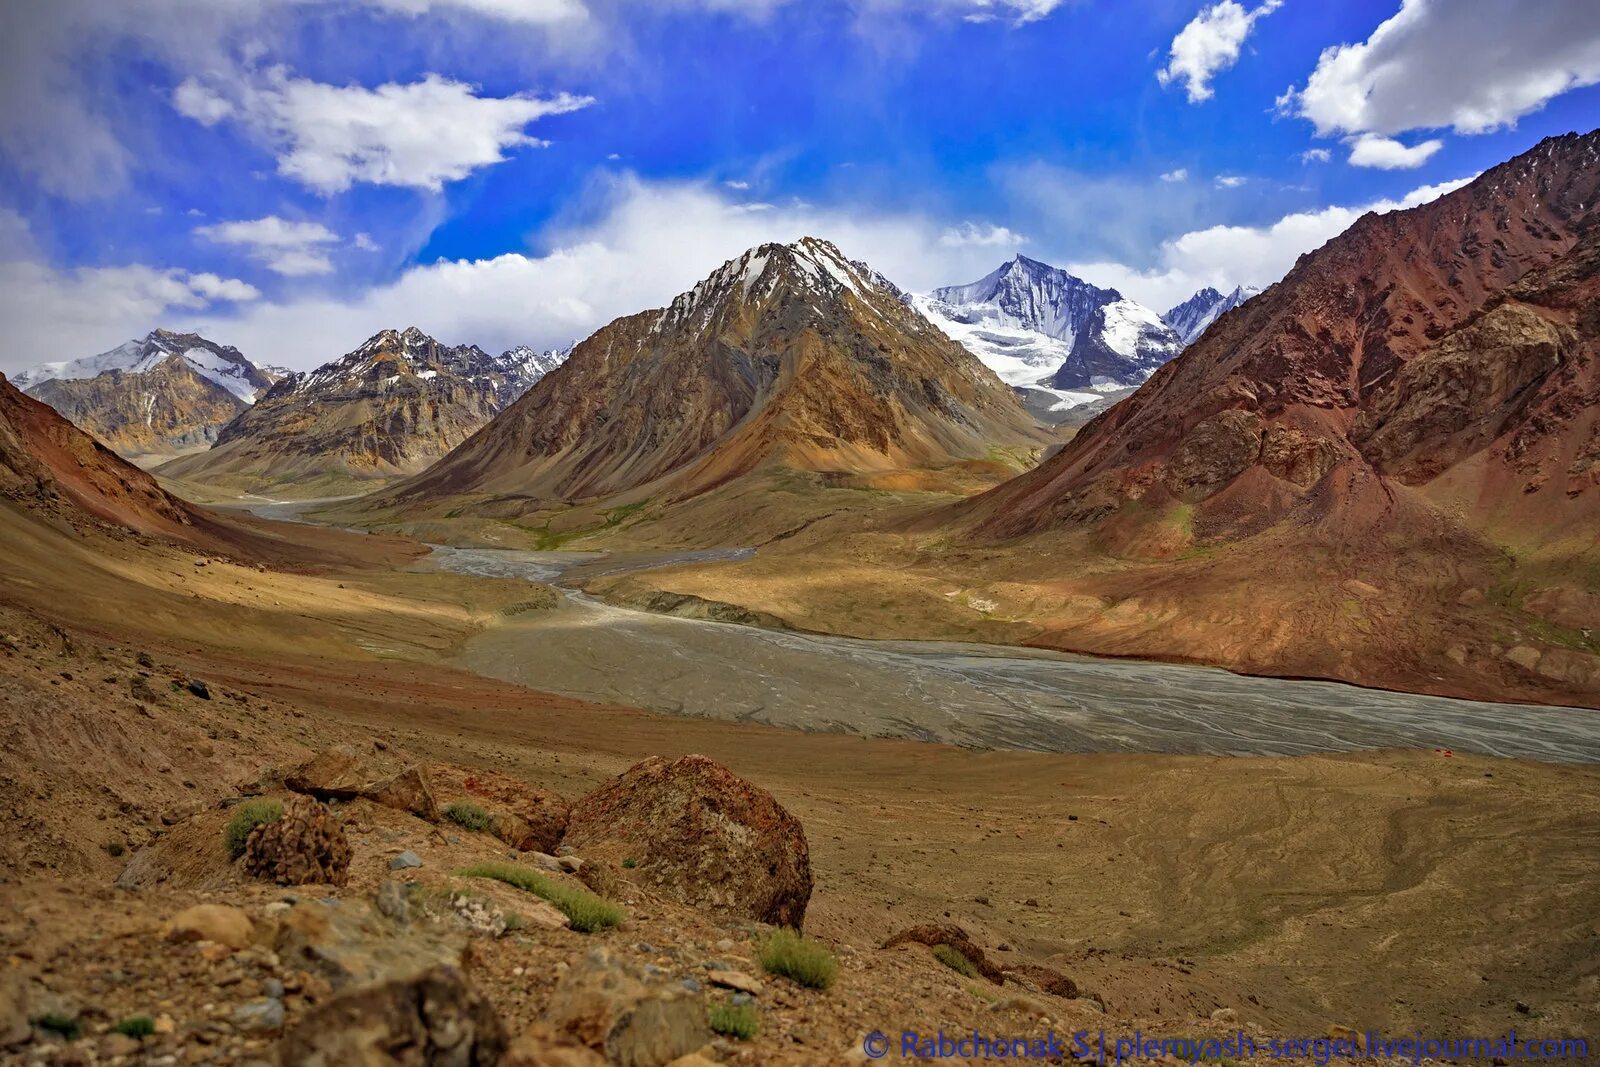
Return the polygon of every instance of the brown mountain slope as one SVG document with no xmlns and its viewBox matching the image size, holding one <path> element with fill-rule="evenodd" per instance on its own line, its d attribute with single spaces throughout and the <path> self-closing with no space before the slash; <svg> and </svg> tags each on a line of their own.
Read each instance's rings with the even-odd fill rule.
<svg viewBox="0 0 1600 1067">
<path fill-rule="evenodd" d="M 991 372 L 902 302 L 891 286 L 827 242 L 808 238 L 793 245 L 765 245 L 729 262 L 666 309 L 618 319 L 578 346 L 567 361 L 482 432 L 421 476 L 398 487 L 387 501 L 409 508 L 463 496 L 512 498 L 546 504 L 655 493 L 684 500 L 764 467 L 823 473 L 883 472 L 936 466 L 985 456 L 996 446 L 1038 447 L 1044 440 L 1007 389 Z"/>
<path fill-rule="evenodd" d="M 1600 517 L 1600 301 L 1596 275 L 1600 234 L 1600 137 L 1600 132 L 1552 138 L 1432 204 L 1362 220 L 1299 263 L 1283 281 L 1229 314 L 1132 397 L 1092 422 L 1050 462 L 968 504 L 959 514 L 982 542 L 1054 533 L 1089 550 L 1059 575 L 1075 593 L 1109 597 L 1116 610 L 1052 624 L 1040 642 L 1092 651 L 1207 659 L 1274 673 L 1307 674 L 1442 691 L 1517 694 L 1590 702 L 1599 699 Z"/>
<path fill-rule="evenodd" d="M 404 331 L 384 330 L 354 351 L 311 372 L 291 374 L 276 384 L 258 403 L 222 429 L 212 450 L 164 464 L 161 476 L 207 487 L 304 497 L 359 491 L 421 470 L 473 434 L 525 390 L 539 372 L 512 352 L 496 358 L 471 345 L 449 348 L 413 327 Z"/>
</svg>

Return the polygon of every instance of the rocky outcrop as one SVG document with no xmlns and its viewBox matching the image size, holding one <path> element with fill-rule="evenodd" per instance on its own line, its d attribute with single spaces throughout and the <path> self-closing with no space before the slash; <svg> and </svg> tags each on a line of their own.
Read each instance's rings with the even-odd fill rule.
<svg viewBox="0 0 1600 1067">
<path fill-rule="evenodd" d="M 882 948 L 887 949 L 906 944 L 918 944 L 932 947 L 942 945 L 952 948 L 968 959 L 982 976 L 998 984 L 1004 982 L 1004 973 L 999 966 L 990 961 L 984 951 L 973 942 L 965 930 L 959 926 L 951 924 L 936 924 L 912 927 L 893 936 L 883 943 Z"/>
<path fill-rule="evenodd" d="M 379 766 L 368 756 L 353 746 L 341 745 L 325 750 L 285 775 L 284 784 L 289 789 L 324 801 L 364 799 L 433 821 L 438 818 L 438 807 L 427 779 L 419 768 L 411 767 L 392 773 Z"/>
<path fill-rule="evenodd" d="M 628 971 L 603 948 L 597 948 L 568 973 L 551 996 L 542 1021 L 549 1030 L 602 1054 L 607 1062 L 623 1067 L 662 1067 L 705 1046 L 712 1040 L 702 1000 L 678 986 L 648 983 Z"/>
<path fill-rule="evenodd" d="M 574 807 L 564 842 L 582 855 L 616 863 L 632 860 L 627 876 L 692 906 L 776 925 L 801 928 L 812 889 L 809 849 L 802 826 L 771 794 L 703 756 L 690 755 L 671 761 L 655 756 L 632 767 L 608 785 L 584 797 Z"/>
<path fill-rule="evenodd" d="M 340 823 L 325 806 L 306 796 L 293 796 L 284 803 L 282 818 L 259 825 L 248 835 L 242 860 L 244 870 L 252 876 L 286 885 L 321 883 L 339 885 L 345 884 L 351 856 L 350 847 Z"/>
<path fill-rule="evenodd" d="M 445 765 L 429 767 L 428 776 L 436 785 L 441 805 L 464 801 L 482 808 L 491 818 L 490 833 L 518 851 L 554 852 L 566 832 L 571 809 L 564 799 L 552 792 L 500 773 L 489 771 L 469 771 Z"/>
<path fill-rule="evenodd" d="M 282 1067 L 497 1067 L 510 1042 L 504 1025 L 490 1002 L 454 967 L 437 966 L 412 977 L 391 980 L 341 993 L 306 1015 L 280 1042 L 277 1052 Z"/>
</svg>

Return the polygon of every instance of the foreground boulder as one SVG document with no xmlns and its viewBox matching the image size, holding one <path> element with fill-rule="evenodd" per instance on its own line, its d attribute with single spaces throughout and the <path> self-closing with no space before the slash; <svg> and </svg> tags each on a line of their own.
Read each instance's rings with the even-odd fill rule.
<svg viewBox="0 0 1600 1067">
<path fill-rule="evenodd" d="M 509 1044 L 505 1027 L 491 1004 L 468 983 L 458 968 L 439 965 L 412 977 L 369 985 L 341 993 L 303 1017 L 278 1045 L 280 1067 L 496 1067 Z"/>
<path fill-rule="evenodd" d="M 284 784 L 288 789 L 323 801 L 364 799 L 432 821 L 438 818 L 438 808 L 428 783 L 418 768 L 410 767 L 395 773 L 389 773 L 375 764 L 371 758 L 352 746 L 340 745 L 323 751 L 285 775 Z"/>
<path fill-rule="evenodd" d="M 712 1038 L 703 1001 L 675 984 L 647 983 L 630 973 L 603 948 L 596 948 L 564 977 L 549 1000 L 542 1023 L 559 1039 L 576 1042 L 604 1055 L 607 1062 L 625 1067 L 662 1067 L 705 1046 Z"/>
<path fill-rule="evenodd" d="M 985 978 L 997 984 L 1003 984 L 1005 975 L 971 939 L 963 928 L 952 924 L 914 926 L 892 937 L 880 947 L 887 949 L 906 944 L 919 944 L 931 947 L 942 945 L 950 947 L 965 956 Z"/>
<path fill-rule="evenodd" d="M 767 792 L 703 756 L 693 755 L 670 761 L 656 756 L 637 764 L 608 785 L 584 797 L 574 808 L 563 843 L 587 859 L 607 860 L 631 868 L 630 877 L 693 907 L 800 929 L 813 886 L 807 841 L 801 824 Z"/>
<path fill-rule="evenodd" d="M 352 852 L 341 824 L 325 806 L 306 796 L 292 796 L 284 803 L 282 818 L 254 827 L 247 838 L 243 858 L 244 869 L 249 875 L 287 885 L 322 883 L 345 885 Z"/>
</svg>

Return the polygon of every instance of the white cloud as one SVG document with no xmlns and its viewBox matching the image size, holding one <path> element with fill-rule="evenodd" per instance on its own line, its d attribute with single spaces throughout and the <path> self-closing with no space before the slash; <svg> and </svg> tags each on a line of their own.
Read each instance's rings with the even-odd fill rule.
<svg viewBox="0 0 1600 1067">
<path fill-rule="evenodd" d="M 1248 180 L 1246 177 L 1233 175 L 1220 175 L 1215 178 L 1214 183 L 1218 188 L 1236 188 L 1245 184 Z"/>
<path fill-rule="evenodd" d="M 1163 182 L 1172 183 L 1185 182 L 1188 177 L 1188 170 L 1184 167 L 1160 174 L 1160 178 Z"/>
<path fill-rule="evenodd" d="M 235 113 L 234 105 L 222 96 L 190 77 L 186 79 L 173 91 L 172 106 L 181 114 L 205 126 L 210 127 Z"/>
<path fill-rule="evenodd" d="M 356 182 L 437 190 L 482 167 L 505 161 L 508 148 L 546 145 L 524 131 L 539 118 L 585 108 L 593 99 L 564 93 L 546 99 L 525 94 L 501 98 L 479 96 L 473 86 L 432 74 L 413 84 L 390 83 L 371 89 L 356 85 L 336 86 L 291 76 L 276 67 L 251 83 L 236 87 L 239 105 L 224 113 L 211 102 L 218 94 L 189 80 L 180 86 L 173 103 L 191 117 L 235 113 L 278 149 L 278 172 L 326 196 L 345 190 Z"/>
<path fill-rule="evenodd" d="M 1000 248 L 1013 249 L 1027 242 L 1027 238 L 1005 227 L 991 224 L 981 225 L 968 221 L 956 227 L 946 229 L 939 237 L 939 244 L 946 248 Z"/>
<path fill-rule="evenodd" d="M 1215 75 L 1234 66 L 1255 22 L 1280 8 L 1284 0 L 1266 0 L 1249 12 L 1235 0 L 1222 1 L 1204 9 L 1176 35 L 1171 44 L 1169 63 L 1156 74 L 1163 87 L 1174 81 L 1184 83 L 1190 103 L 1202 103 L 1214 94 L 1209 83 Z"/>
<path fill-rule="evenodd" d="M 422 16 L 436 9 L 455 9 L 506 21 L 545 24 L 587 20 L 589 12 L 582 0 L 365 0 L 371 6 L 410 16 Z"/>
<path fill-rule="evenodd" d="M 1315 162 L 1326 163 L 1330 161 L 1332 157 L 1330 149 L 1325 148 L 1313 148 L 1305 151 L 1300 154 L 1301 163 L 1310 163 Z"/>
<path fill-rule="evenodd" d="M 277 216 L 267 216 L 256 220 L 227 222 L 199 227 L 194 231 L 198 235 L 216 243 L 244 248 L 254 258 L 265 264 L 269 270 L 287 277 L 299 277 L 332 273 L 333 267 L 324 247 L 341 242 L 340 236 L 319 223 L 287 221 Z"/>
<path fill-rule="evenodd" d="M 737 191 L 746 191 L 750 189 L 751 185 L 748 181 L 740 180 L 728 180 L 723 183 L 726 188 Z"/>
<path fill-rule="evenodd" d="M 1451 129 L 1460 134 L 1481 133 L 1508 126 L 1572 88 L 1600 83 L 1600 3 L 1589 0 L 1402 0 L 1400 11 L 1377 27 L 1365 42 L 1326 48 L 1303 89 L 1292 89 L 1280 99 L 1280 109 L 1310 120 L 1322 137 L 1370 133 L 1390 136 L 1412 130 Z"/>
<path fill-rule="evenodd" d="M 14 371 L 37 363 L 84 356 L 109 349 L 168 320 L 168 315 L 201 313 L 219 302 L 255 301 L 261 294 L 246 282 L 210 274 L 137 265 L 56 270 L 31 257 L 2 256 L 0 264 L 0 318 L 7 323 L 7 371 Z"/>
<path fill-rule="evenodd" d="M 1443 147 L 1443 140 L 1431 139 L 1410 147 L 1396 140 L 1372 134 L 1366 134 L 1353 139 L 1349 161 L 1354 166 L 1393 170 L 1398 169 L 1413 169 L 1422 165 Z"/>
<path fill-rule="evenodd" d="M 357 232 L 352 239 L 352 246 L 358 250 L 372 252 L 380 250 L 381 246 L 373 239 L 369 233 L 363 232 Z"/>
<path fill-rule="evenodd" d="M 1173 306 L 1207 285 L 1221 289 L 1240 284 L 1264 287 L 1282 278 L 1301 254 L 1316 249 L 1370 211 L 1386 212 L 1420 205 L 1463 186 L 1473 179 L 1466 179 L 1419 187 L 1397 200 L 1383 200 L 1356 207 L 1332 206 L 1314 211 L 1293 213 L 1265 226 L 1215 226 L 1186 233 L 1162 244 L 1155 269 L 1138 270 L 1116 262 L 1068 263 L 1068 269 L 1101 285 L 1111 285 L 1152 308 L 1164 309 Z"/>
</svg>

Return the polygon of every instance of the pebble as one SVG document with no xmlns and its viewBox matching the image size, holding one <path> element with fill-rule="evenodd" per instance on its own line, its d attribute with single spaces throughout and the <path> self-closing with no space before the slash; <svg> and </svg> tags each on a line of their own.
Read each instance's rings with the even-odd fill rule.
<svg viewBox="0 0 1600 1067">
<path fill-rule="evenodd" d="M 391 860 L 389 865 L 392 870 L 412 869 L 423 867 L 423 861 L 413 851 L 407 850 L 402 852 Z"/>
<path fill-rule="evenodd" d="M 243 1031 L 260 1033 L 271 1032 L 281 1029 L 285 1020 L 285 1010 L 282 1001 L 277 999 L 268 999 L 240 1005 L 232 1014 L 232 1022 Z"/>
</svg>

